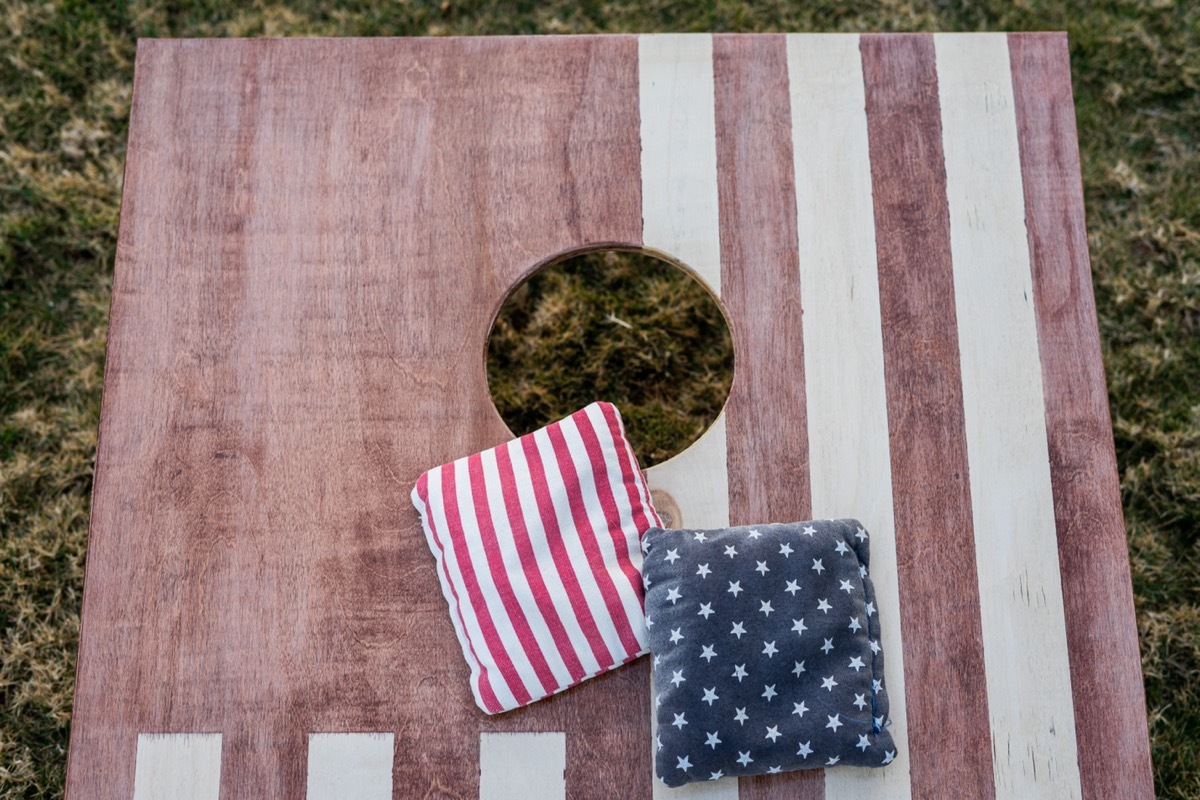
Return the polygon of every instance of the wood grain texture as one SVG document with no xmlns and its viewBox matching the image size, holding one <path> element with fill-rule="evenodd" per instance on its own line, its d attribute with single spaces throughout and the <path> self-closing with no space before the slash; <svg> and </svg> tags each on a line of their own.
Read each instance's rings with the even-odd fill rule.
<svg viewBox="0 0 1200 800">
<path fill-rule="evenodd" d="M 485 719 L 469 698 L 466 672 L 407 492 L 420 471 L 509 437 L 488 397 L 483 362 L 487 330 L 505 292 L 535 266 L 567 250 L 611 242 L 637 246 L 641 237 L 636 39 L 549 37 L 519 48 L 510 39 L 297 41 L 145 41 L 141 42 L 114 292 L 84 612 L 89 632 L 82 638 L 69 773 L 69 798 L 126 798 L 133 792 L 134 742 L 139 730 L 223 731 L 225 740 L 222 798 L 298 797 L 304 792 L 306 736 L 311 731 L 392 731 L 400 757 L 395 796 L 475 796 L 480 731 L 568 731 L 568 787 L 574 797 L 608 797 L 612 784 L 649 789 L 645 664 L 638 664 L 498 720 Z"/>
<path fill-rule="evenodd" d="M 799 272 L 803 295 L 804 380 L 813 518 L 858 518 L 870 533 L 870 574 L 880 617 L 885 677 L 896 757 L 886 769 L 825 770 L 826 800 L 850 800 L 877 796 L 905 800 L 911 796 L 903 647 L 897 570 L 891 469 L 868 134 L 861 55 L 858 35 L 792 35 L 787 38 L 799 253 Z"/>
<path fill-rule="evenodd" d="M 932 38 L 924 35 L 874 35 L 861 38 L 873 183 L 880 298 L 892 467 L 901 614 L 905 643 L 905 675 L 913 797 L 995 797 L 967 461 L 937 81 Z"/>
<path fill-rule="evenodd" d="M 1066 34 L 1023 34 L 1008 36 L 1022 170 L 1028 244 L 1032 263 L 1035 307 L 1045 403 L 1045 413 L 1078 745 L 1078 760 L 1084 798 L 1153 798 L 1154 790 L 1126 540 L 1088 253 Z"/>
<path fill-rule="evenodd" d="M 1080 789 L 1066 637 L 1056 539 L 1032 287 L 1007 42 L 1003 34 L 935 34 L 953 270 L 980 607 L 997 796 L 1016 800 L 1079 798 Z"/>
<path fill-rule="evenodd" d="M 722 300 L 732 320 L 736 370 L 726 409 L 730 524 L 740 525 L 771 521 L 797 521 L 811 519 L 802 335 L 799 324 L 801 310 L 786 43 L 784 36 L 721 35 L 713 37 L 713 54 L 721 231 Z M 784 797 L 817 800 L 824 797 L 823 770 L 804 770 L 783 775 L 739 778 L 742 800 L 771 800 Z"/>
</svg>

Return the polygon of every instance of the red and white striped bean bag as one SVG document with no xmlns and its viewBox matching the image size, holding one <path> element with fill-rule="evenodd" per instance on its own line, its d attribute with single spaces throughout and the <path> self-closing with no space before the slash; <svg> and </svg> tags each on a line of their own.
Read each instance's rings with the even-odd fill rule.
<svg viewBox="0 0 1200 800">
<path fill-rule="evenodd" d="M 421 475 L 410 496 L 421 517 L 453 624 L 470 670 L 470 683 L 477 705 L 489 714 L 511 710 L 560 691 L 648 652 L 643 606 L 640 534 L 660 524 L 617 409 L 609 403 L 594 403 L 556 423 L 492 449 L 437 467 Z"/>
</svg>

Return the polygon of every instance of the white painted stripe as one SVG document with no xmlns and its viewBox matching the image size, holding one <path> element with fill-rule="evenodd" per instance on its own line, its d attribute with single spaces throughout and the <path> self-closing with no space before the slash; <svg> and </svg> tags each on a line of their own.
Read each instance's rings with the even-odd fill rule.
<svg viewBox="0 0 1200 800">
<path fill-rule="evenodd" d="M 503 653 L 498 653 L 488 649 L 497 666 L 499 680 L 504 681 L 515 698 L 515 687 L 509 686 L 499 667 L 502 657 L 512 663 L 518 679 L 530 697 L 535 699 L 543 695 L 541 683 L 524 651 L 496 583 L 484 548 L 469 470 L 469 459 L 464 458 L 454 462 L 456 494 L 462 527 L 462 540 L 467 550 L 467 557 L 473 569 L 486 612 L 497 633 Z"/>
<path fill-rule="evenodd" d="M 133 796 L 133 800 L 218 800 L 220 788 L 222 733 L 143 733 L 138 735 Z"/>
<path fill-rule="evenodd" d="M 601 668 L 585 636 L 579 626 L 570 623 L 576 616 L 551 553 L 533 490 L 532 475 L 519 439 L 506 446 L 511 459 L 516 488 L 533 553 L 535 564 L 540 565 L 539 573 L 566 632 L 569 642 L 587 675 L 597 674 Z"/>
<path fill-rule="evenodd" d="M 641 118 L 643 247 L 689 266 L 719 299 L 721 280 L 714 85 L 711 36 L 707 34 L 639 35 L 639 85 Z M 725 421 L 723 411 L 711 427 L 684 452 L 645 471 L 649 488 L 667 492 L 675 501 L 683 518 L 673 523 L 699 529 L 729 526 L 727 455 Z M 700 782 L 671 790 L 655 778 L 652 782 L 654 798 L 737 800 L 739 783 L 733 777 L 710 783 Z M 654 756 L 657 716 L 652 707 L 651 720 L 652 764 Z"/>
<path fill-rule="evenodd" d="M 554 491 L 554 487 L 563 483 L 552 441 L 544 428 L 531 434 L 541 456 L 550 490 L 549 495 L 557 520 L 560 531 L 568 532 L 562 538 L 564 549 L 574 570 L 577 583 L 609 655 L 610 663 L 621 663 L 624 649 L 607 607 L 604 595 L 589 562 L 581 540 L 584 532 L 573 533 L 575 524 L 568 499 L 562 491 Z"/>
<path fill-rule="evenodd" d="M 493 667 L 483 674 L 483 665 L 493 663 L 469 597 L 461 593 L 456 604 L 448 588 L 443 585 L 443 592 L 451 606 L 451 617 L 463 651 L 471 669 L 470 683 L 479 708 L 487 709 L 478 687 L 479 682 L 486 680 L 494 693 L 501 708 L 512 708 L 516 702 L 503 679 Z M 434 551 L 440 554 L 439 570 L 447 571 L 454 586 L 465 587 L 458 561 L 450 540 L 449 527 L 445 513 L 446 501 L 442 490 L 445 470 L 453 469 L 453 465 L 445 465 L 431 472 L 428 482 L 428 505 L 427 512 L 431 512 L 440 547 L 435 546 Z"/>
<path fill-rule="evenodd" d="M 881 622 L 885 677 L 892 723 L 889 730 L 898 747 L 898 756 L 885 770 L 826 770 L 826 800 L 846 800 L 863 797 L 911 798 L 890 455 L 872 192 L 863 76 L 858 35 L 820 35 L 788 35 L 787 44 L 797 211 L 812 512 L 815 518 L 856 517 L 870 531 L 871 575 Z"/>
<path fill-rule="evenodd" d="M 643 246 L 679 260 L 696 272 L 715 294 L 720 294 L 719 218 L 712 40 L 709 34 L 662 34 L 638 36 L 642 188 Z"/>
<path fill-rule="evenodd" d="M 549 733 L 482 733 L 480 737 L 480 800 L 556 800 L 566 797 L 565 773 L 566 759 L 565 732 Z"/>
<path fill-rule="evenodd" d="M 480 454 L 489 503 L 505 569 L 509 575 L 514 595 L 528 622 L 539 649 L 543 655 L 560 689 L 572 684 L 571 677 L 547 623 L 537 603 L 517 551 L 513 530 L 508 521 L 508 513 L 502 488 L 495 450 L 490 449 Z"/>
<path fill-rule="evenodd" d="M 394 735 L 390 733 L 310 733 L 308 739 L 307 800 L 392 800 L 393 788 Z"/>
<path fill-rule="evenodd" d="M 935 35 L 955 292 L 976 555 L 980 586 L 980 608 L 997 798 L 1078 798 L 1081 793 L 1038 345 L 1007 37 L 1003 34 Z"/>
<path fill-rule="evenodd" d="M 620 567 L 616 546 L 606 524 L 601 525 L 600 521 L 606 520 L 606 515 L 600 502 L 596 483 L 597 479 L 583 440 L 573 418 L 567 417 L 559 427 L 576 468 L 587 516 L 593 521 L 593 535 L 604 560 L 607 573 L 620 599 L 625 616 L 640 646 L 639 652 L 648 648 L 648 636 L 645 626 L 642 602 L 629 578 Z M 628 557 L 629 545 L 623 542 L 620 551 L 622 557 Z M 607 471 L 600 479 L 609 482 Z"/>
</svg>

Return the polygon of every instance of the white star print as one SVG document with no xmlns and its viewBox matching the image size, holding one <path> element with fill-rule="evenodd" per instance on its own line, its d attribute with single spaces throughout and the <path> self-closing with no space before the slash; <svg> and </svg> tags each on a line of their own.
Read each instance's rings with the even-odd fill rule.
<svg viewBox="0 0 1200 800">
<path fill-rule="evenodd" d="M 870 640 L 870 647 L 873 654 L 877 654 L 880 652 L 881 648 L 877 640 Z"/>
<path fill-rule="evenodd" d="M 674 714 L 675 719 L 671 724 L 681 730 L 684 726 L 688 724 L 685 718 L 685 713 L 680 713 L 678 714 Z"/>
<path fill-rule="evenodd" d="M 884 717 L 880 716 L 878 717 L 874 717 L 874 727 L 876 731 L 882 730 L 884 721 Z"/>
<path fill-rule="evenodd" d="M 705 744 L 715 750 L 716 746 L 722 742 L 718 737 L 718 732 L 708 732 Z"/>
<path fill-rule="evenodd" d="M 811 537 L 815 534 L 815 528 L 812 526 L 807 526 L 803 529 L 802 533 Z"/>
<path fill-rule="evenodd" d="M 736 761 L 743 766 L 746 766 L 754 760 L 750 756 L 749 751 L 743 752 L 739 751 L 739 757 Z"/>
<path fill-rule="evenodd" d="M 804 757 L 806 759 L 813 751 L 810 746 L 811 740 L 808 742 L 802 743 L 799 750 L 797 751 L 797 755 Z"/>
<path fill-rule="evenodd" d="M 850 631 L 857 632 L 862 628 L 861 622 L 860 624 L 857 617 L 852 617 L 848 627 Z"/>
<path fill-rule="evenodd" d="M 761 696 L 767 699 L 768 703 L 777 694 L 774 684 L 766 686 Z"/>
<path fill-rule="evenodd" d="M 745 708 L 737 708 L 736 713 L 734 719 L 742 725 L 744 726 L 744 722 L 748 720 L 748 716 L 745 711 Z"/>
<path fill-rule="evenodd" d="M 769 618 L 769 614 L 773 612 L 774 610 L 769 601 L 761 601 L 760 612 Z"/>
<path fill-rule="evenodd" d="M 834 647 L 832 639 L 825 639 L 823 645 L 820 649 L 827 655 Z"/>
<path fill-rule="evenodd" d="M 672 629 L 670 640 L 673 645 L 677 643 L 684 638 L 680 628 Z"/>
<path fill-rule="evenodd" d="M 781 772 L 781 766 L 773 766 L 768 769 L 768 774 L 777 774 Z"/>
<path fill-rule="evenodd" d="M 660 655 L 656 654 L 654 658 L 654 662 L 653 666 L 657 667 L 660 663 Z"/>
<path fill-rule="evenodd" d="M 824 569 L 823 564 L 821 559 L 813 559 L 813 564 L 812 569 L 820 574 L 822 573 Z"/>
<path fill-rule="evenodd" d="M 832 766 L 837 764 L 840 760 L 840 756 L 833 756 L 829 758 L 825 766 Z"/>
<path fill-rule="evenodd" d="M 669 681 L 676 687 L 678 687 L 680 683 L 687 681 L 683 676 L 683 670 L 675 670 L 672 677 Z"/>
<path fill-rule="evenodd" d="M 881 680 L 877 679 L 872 681 L 872 692 L 875 693 L 882 691 L 882 687 Z"/>
<path fill-rule="evenodd" d="M 677 549 L 670 549 L 664 559 L 672 564 L 680 558 Z"/>
<path fill-rule="evenodd" d="M 706 563 L 698 566 L 697 574 L 703 579 L 707 577 L 711 572 L 710 566 Z"/>
<path fill-rule="evenodd" d="M 748 535 L 751 538 L 756 539 L 761 537 L 763 535 L 757 530 L 751 530 Z"/>
<path fill-rule="evenodd" d="M 868 617 L 872 616 L 875 612 L 875 608 L 873 603 L 868 602 L 865 607 L 866 613 Z"/>
<path fill-rule="evenodd" d="M 831 692 L 832 692 L 833 687 L 839 685 L 834 679 L 832 675 L 823 679 L 822 688 L 824 688 Z"/>
<path fill-rule="evenodd" d="M 717 656 L 714 650 L 714 645 L 702 646 L 702 654 L 698 657 L 705 659 L 706 663 L 711 661 L 711 659 Z"/>
<path fill-rule="evenodd" d="M 725 776 L 722 770 L 718 770 L 718 771 L 711 773 L 709 780 L 712 781 L 718 780 Z"/>
<path fill-rule="evenodd" d="M 772 743 L 781 735 L 778 730 L 778 726 L 772 726 L 766 728 L 766 733 L 764 738 L 768 738 L 771 739 Z"/>
<path fill-rule="evenodd" d="M 641 542 L 641 549 L 643 554 L 648 553 L 650 547 L 650 543 L 648 539 L 643 539 Z"/>
<path fill-rule="evenodd" d="M 859 742 L 855 746 L 862 750 L 864 752 L 870 745 L 867 735 L 864 734 L 859 736 Z"/>
<path fill-rule="evenodd" d="M 668 594 L 666 600 L 671 601 L 673 605 L 676 604 L 679 599 L 681 599 L 681 594 L 677 587 L 675 588 L 669 589 Z"/>
<path fill-rule="evenodd" d="M 741 682 L 743 678 L 749 676 L 745 669 L 745 664 L 735 666 L 735 670 L 731 677 L 735 677 Z"/>
<path fill-rule="evenodd" d="M 677 769 L 686 771 L 691 768 L 691 764 L 688 756 L 684 756 L 682 757 L 677 757 Z"/>
<path fill-rule="evenodd" d="M 652 627 L 654 623 L 649 615 L 647 615 L 646 618 L 646 625 L 648 629 Z"/>
<path fill-rule="evenodd" d="M 736 548 L 732 545 L 730 545 L 725 547 L 725 554 L 731 558 L 734 558 L 737 554 Z"/>
<path fill-rule="evenodd" d="M 733 627 L 730 635 L 736 635 L 740 641 L 741 636 L 746 633 L 743 622 L 738 622 L 733 624 Z"/>
<path fill-rule="evenodd" d="M 793 619 L 793 625 L 791 630 L 797 632 L 799 636 L 807 629 L 807 625 L 806 627 L 803 619 L 797 620 Z"/>
<path fill-rule="evenodd" d="M 780 553 L 786 557 L 790 557 L 790 553 L 794 552 L 792 547 L 788 544 L 784 543 L 785 544 L 781 544 Z"/>
<path fill-rule="evenodd" d="M 647 576 L 643 576 L 643 583 L 644 589 L 649 589 L 651 585 L 651 581 Z"/>
<path fill-rule="evenodd" d="M 800 590 L 800 588 L 797 581 L 788 581 L 786 587 L 784 591 L 790 594 L 794 597 L 796 593 Z"/>
<path fill-rule="evenodd" d="M 735 598 L 743 590 L 740 586 L 740 581 L 733 582 L 731 581 L 727 590 L 727 592 L 733 594 Z"/>
<path fill-rule="evenodd" d="M 706 540 L 706 536 L 704 532 L 700 531 L 697 531 L 693 533 L 694 540 L 698 542 L 703 542 Z"/>
<path fill-rule="evenodd" d="M 764 642 L 764 649 L 761 654 L 771 657 L 778 652 L 774 641 L 768 642 Z"/>
<path fill-rule="evenodd" d="M 857 532 L 855 535 L 860 541 L 865 540 L 869 537 L 866 532 L 862 527 L 858 527 Z"/>
<path fill-rule="evenodd" d="M 839 541 L 835 549 L 837 553 L 838 553 L 843 555 L 850 552 L 850 548 L 849 548 L 844 541 Z"/>
<path fill-rule="evenodd" d="M 663 746 L 663 743 L 661 742 L 661 738 L 660 736 L 656 736 L 657 750 L 661 750 Z"/>
<path fill-rule="evenodd" d="M 863 710 L 867 704 L 865 698 L 865 694 L 857 694 L 856 692 L 854 704 L 859 710 Z"/>
<path fill-rule="evenodd" d="M 707 603 L 705 604 L 700 604 L 700 610 L 698 611 L 698 615 L 704 616 L 707 621 L 709 616 L 715 612 L 712 610 L 711 603 Z"/>
<path fill-rule="evenodd" d="M 861 657 L 856 656 L 852 657 L 848 665 L 849 668 L 853 668 L 857 672 L 866 666 L 865 665 Z"/>
<path fill-rule="evenodd" d="M 885 751 L 885 758 L 881 763 L 884 765 L 891 763 L 895 757 L 895 751 L 890 751 Z"/>
<path fill-rule="evenodd" d="M 719 699 L 715 692 L 715 687 L 708 689 L 704 689 L 704 695 L 701 700 L 703 702 L 707 702 L 711 708 L 713 702 Z"/>
<path fill-rule="evenodd" d="M 853 592 L 853 588 L 849 580 L 842 580 L 840 583 L 839 590 L 845 590 L 848 594 Z"/>
<path fill-rule="evenodd" d="M 795 664 L 794 669 L 791 671 L 798 677 L 807 670 L 805 670 L 804 661 L 794 662 Z"/>
<path fill-rule="evenodd" d="M 868 573 L 867 567 L 864 565 L 860 565 L 859 571 L 860 573 L 860 577 L 866 577 Z"/>
<path fill-rule="evenodd" d="M 832 607 L 828 602 L 827 598 L 823 598 L 825 599 L 820 599 L 817 609 L 827 614 Z"/>
<path fill-rule="evenodd" d="M 801 717 L 801 719 L 808 710 L 806 705 L 803 701 L 799 703 L 794 703 L 794 709 L 792 713 Z"/>
<path fill-rule="evenodd" d="M 758 571 L 762 575 L 769 571 L 769 567 L 767 566 L 765 561 L 756 561 L 757 565 L 754 571 Z"/>
<path fill-rule="evenodd" d="M 836 715 L 827 717 L 828 723 L 825 727 L 836 732 L 836 730 L 844 724 L 840 722 L 840 714 L 834 714 Z"/>
</svg>

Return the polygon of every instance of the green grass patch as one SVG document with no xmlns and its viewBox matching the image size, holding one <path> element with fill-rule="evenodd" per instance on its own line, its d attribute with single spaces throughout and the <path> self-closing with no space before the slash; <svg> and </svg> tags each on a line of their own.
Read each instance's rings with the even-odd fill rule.
<svg viewBox="0 0 1200 800">
<path fill-rule="evenodd" d="M 0 5 L 0 798 L 41 798 L 62 793 L 107 315 L 136 39 L 143 36 L 417 35 L 674 31 L 1069 30 L 1071 44 L 1090 243 L 1129 539 L 1158 795 L 1169 800 L 1200 798 L 1200 489 L 1200 100 L 1200 5 L 1154 0 L 1110 2 L 759 2 L 487 2 L 103 3 L 3 1 Z M 649 269 L 634 292 L 635 275 L 587 275 L 592 265 L 522 288 L 526 317 L 501 324 L 492 353 L 512 364 L 536 365 L 535 331 L 568 348 L 599 347 L 607 356 L 543 372 L 490 376 L 499 404 L 551 416 L 586 395 L 616 398 L 650 459 L 683 447 L 724 398 L 717 379 L 724 359 L 715 349 L 679 347 L 664 366 L 629 356 L 640 347 L 670 348 L 655 326 L 711 323 Z M 697 388 L 691 396 L 664 401 L 683 377 Z M 623 395 L 657 369 L 642 395 Z M 517 429 L 534 424 L 533 416 L 509 422 Z"/>
</svg>

